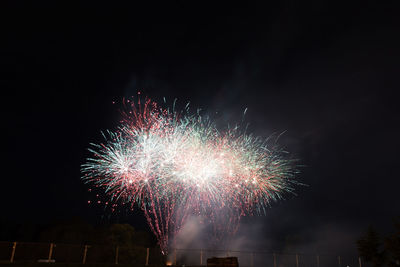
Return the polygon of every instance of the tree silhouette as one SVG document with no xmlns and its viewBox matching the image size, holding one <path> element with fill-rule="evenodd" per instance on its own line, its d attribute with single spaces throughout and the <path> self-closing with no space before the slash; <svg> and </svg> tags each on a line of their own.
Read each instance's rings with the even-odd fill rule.
<svg viewBox="0 0 400 267">
<path fill-rule="evenodd" d="M 359 254 L 366 262 L 368 262 L 372 263 L 374 267 L 378 267 L 383 265 L 384 263 L 384 252 L 380 251 L 381 245 L 380 237 L 379 236 L 375 229 L 371 226 L 370 225 L 366 232 L 361 238 L 357 240 L 357 246 Z"/>
<path fill-rule="evenodd" d="M 389 236 L 385 239 L 385 248 L 390 258 L 389 263 L 390 266 L 400 266 L 400 218 L 398 218 L 394 220 L 394 222 L 395 232 Z"/>
<path fill-rule="evenodd" d="M 57 223 L 49 227 L 44 230 L 40 235 L 40 241 L 51 242 L 63 243 L 70 244 L 83 244 L 91 242 L 91 238 L 94 234 L 94 230 L 93 226 L 84 221 L 79 218 L 75 218 Z"/>
</svg>

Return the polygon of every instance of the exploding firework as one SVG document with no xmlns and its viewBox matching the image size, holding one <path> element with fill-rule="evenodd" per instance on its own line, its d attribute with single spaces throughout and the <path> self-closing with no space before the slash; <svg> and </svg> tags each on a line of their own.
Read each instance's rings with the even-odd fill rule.
<svg viewBox="0 0 400 267">
<path fill-rule="evenodd" d="M 281 198 L 284 193 L 293 191 L 295 170 L 293 161 L 282 157 L 284 152 L 267 140 L 260 139 L 244 132 L 238 126 L 221 132 L 209 118 L 203 117 L 198 113 L 190 115 L 187 109 L 181 112 L 166 109 L 147 99 L 143 102 L 126 101 L 123 119 L 118 129 L 113 132 L 108 131 L 104 134 L 105 142 L 101 144 L 93 144 L 89 151 L 95 155 L 82 165 L 83 179 L 87 182 L 103 188 L 113 201 L 121 201 L 141 208 L 153 233 L 157 238 L 161 251 L 167 252 L 169 238 L 177 233 L 189 216 L 198 215 L 208 219 L 221 234 L 221 228 L 234 232 L 242 215 L 263 214 L 270 202 Z M 221 227 L 221 218 L 225 215 L 228 219 L 227 223 Z"/>
</svg>

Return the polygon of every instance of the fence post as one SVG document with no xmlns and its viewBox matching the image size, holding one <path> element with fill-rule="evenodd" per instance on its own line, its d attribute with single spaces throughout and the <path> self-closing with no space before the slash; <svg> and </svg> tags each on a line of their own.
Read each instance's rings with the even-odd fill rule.
<svg viewBox="0 0 400 267">
<path fill-rule="evenodd" d="M 296 255 L 296 267 L 299 267 L 299 260 L 297 252 Z"/>
<path fill-rule="evenodd" d="M 52 243 L 50 243 L 49 253 L 48 257 L 48 261 L 49 263 L 52 257 L 53 250 L 54 244 Z"/>
<path fill-rule="evenodd" d="M 17 242 L 13 242 L 12 252 L 11 255 L 10 259 L 10 263 L 13 263 L 14 261 L 15 253 Z"/>
<path fill-rule="evenodd" d="M 177 263 L 176 259 L 177 261 L 177 251 L 175 247 L 174 251 L 174 255 L 173 253 L 174 260 L 173 258 L 174 261 L 173 262 L 175 267 Z"/>
<path fill-rule="evenodd" d="M 361 257 L 358 258 L 359 263 L 359 267 L 362 267 Z"/>
<path fill-rule="evenodd" d="M 338 259 L 338 267 L 341 267 L 341 257 L 339 254 Z"/>
<path fill-rule="evenodd" d="M 273 261 L 274 267 L 278 266 L 276 264 L 276 255 L 277 254 L 273 253 Z"/>
<path fill-rule="evenodd" d="M 119 246 L 116 246 L 116 251 L 115 260 L 115 264 L 118 264 L 118 260 L 119 250 Z"/>
<path fill-rule="evenodd" d="M 318 254 L 317 255 L 317 267 L 321 266 L 320 265 L 320 258 Z"/>
<path fill-rule="evenodd" d="M 203 250 L 200 250 L 200 264 L 202 267 L 203 263 Z"/>
<path fill-rule="evenodd" d="M 146 259 L 145 266 L 148 266 L 149 262 L 149 248 L 146 248 Z"/>
<path fill-rule="evenodd" d="M 87 253 L 88 245 L 85 245 L 84 247 L 84 251 L 83 255 L 82 264 L 85 264 L 86 262 Z"/>
</svg>

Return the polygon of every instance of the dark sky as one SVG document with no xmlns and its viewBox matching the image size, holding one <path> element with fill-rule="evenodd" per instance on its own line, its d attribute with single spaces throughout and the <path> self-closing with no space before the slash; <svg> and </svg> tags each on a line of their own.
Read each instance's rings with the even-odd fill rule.
<svg viewBox="0 0 400 267">
<path fill-rule="evenodd" d="M 184 104 L 188 101 L 210 114 L 218 112 L 218 119 L 224 123 L 240 120 L 244 109 L 248 108 L 246 119 L 255 134 L 266 137 L 275 132 L 287 131 L 280 140 L 281 144 L 305 165 L 299 178 L 308 187 L 298 187 L 297 196 L 288 196 L 286 201 L 274 204 L 265 218 L 245 218 L 245 225 L 257 224 L 266 239 L 277 242 L 289 234 L 302 236 L 304 246 L 328 240 L 327 247 L 354 246 L 353 239 L 369 224 L 373 224 L 383 231 L 390 231 L 391 217 L 400 216 L 398 160 L 400 130 L 397 91 L 400 87 L 399 11 L 390 3 L 340 4 L 336 1 L 292 2 L 276 1 L 272 4 L 204 6 L 202 2 L 175 1 L 161 6 L 154 3 L 137 5 L 82 3 L 78 5 L 63 4 L 56 1 L 27 3 L 20 1 L 11 1 L 2 7 L 1 71 L 3 155 L 0 194 L 1 216 L 9 220 L 47 222 L 63 217 L 78 215 L 93 222 L 102 220 L 99 212 L 87 205 L 87 188 L 80 180 L 80 165 L 86 160 L 89 142 L 101 141 L 100 130 L 115 129 L 120 117 L 119 106 L 111 103 L 140 92 L 157 101 L 163 97 Z"/>
</svg>

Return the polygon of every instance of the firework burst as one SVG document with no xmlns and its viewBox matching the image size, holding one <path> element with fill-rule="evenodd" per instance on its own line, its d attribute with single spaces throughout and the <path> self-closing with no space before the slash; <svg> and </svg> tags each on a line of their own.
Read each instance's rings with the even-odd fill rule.
<svg viewBox="0 0 400 267">
<path fill-rule="evenodd" d="M 181 112 L 162 108 L 150 100 L 140 102 L 126 101 L 123 119 L 117 131 L 113 132 L 108 131 L 104 134 L 105 142 L 101 144 L 93 144 L 89 151 L 94 154 L 82 167 L 83 179 L 100 187 L 115 201 L 119 200 L 142 209 L 150 227 L 157 238 L 162 251 L 167 253 L 169 237 L 177 233 L 187 218 L 192 215 L 200 215 L 214 222 L 221 221 L 219 217 L 228 210 L 230 215 L 226 229 L 236 229 L 241 216 L 264 213 L 270 202 L 281 198 L 285 192 L 293 192 L 295 170 L 293 161 L 282 157 L 284 152 L 269 142 L 245 133 L 237 127 L 220 132 L 211 120 L 203 117 L 198 113 L 191 115 L 185 110 Z"/>
</svg>

